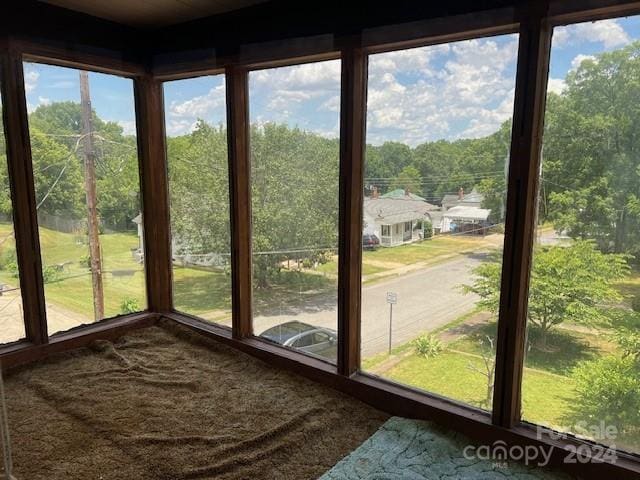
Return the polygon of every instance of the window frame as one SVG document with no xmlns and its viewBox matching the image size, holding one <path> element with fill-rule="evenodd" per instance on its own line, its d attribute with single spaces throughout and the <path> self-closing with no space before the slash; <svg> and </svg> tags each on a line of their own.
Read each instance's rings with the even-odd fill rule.
<svg viewBox="0 0 640 480">
<path fill-rule="evenodd" d="M 550 6 L 526 4 L 514 14 L 476 15 L 446 18 L 440 22 L 417 23 L 412 29 L 395 28 L 363 30 L 361 34 L 340 36 L 327 50 L 338 52 L 342 62 L 340 160 L 340 197 L 339 334 L 337 367 L 253 337 L 251 329 L 251 245 L 248 173 L 249 162 L 247 75 L 248 70 L 298 64 L 309 58 L 292 49 L 268 46 L 254 58 L 272 58 L 264 63 L 246 63 L 240 54 L 230 57 L 209 59 L 210 68 L 196 68 L 188 64 L 156 71 L 142 63 L 128 64 L 104 55 L 79 54 L 70 49 L 45 48 L 15 41 L 1 45 L 3 106 L 18 257 L 21 278 L 32 280 L 22 290 L 28 339 L 20 344 L 0 347 L 0 355 L 10 366 L 43 357 L 55 351 L 76 347 L 96 338 L 112 338 L 129 329 L 153 324 L 159 316 L 171 319 L 239 349 L 332 386 L 396 414 L 435 419 L 479 439 L 505 439 L 508 444 L 555 447 L 551 460 L 559 465 L 569 448 L 594 443 L 570 436 L 560 440 L 519 419 L 519 397 L 523 362 L 522 345 L 526 323 L 526 298 L 533 232 L 531 218 L 519 216 L 532 206 L 537 186 L 533 173 L 540 159 L 540 129 L 544 114 L 550 31 L 555 26 L 640 13 L 639 3 L 595 0 L 585 7 L 584 2 L 550 0 Z M 505 234 L 505 254 L 510 259 L 503 267 L 496 378 L 502 392 L 494 403 L 493 417 L 445 398 L 397 385 L 359 372 L 359 306 L 361 281 L 363 124 L 366 108 L 366 74 L 368 54 L 513 32 L 520 31 L 515 113 L 512 145 L 507 206 L 509 244 Z M 155 239 L 146 246 L 148 311 L 108 320 L 49 338 L 47 334 L 33 188 L 33 173 L 22 165 L 31 165 L 24 95 L 24 80 L 19 72 L 23 59 L 119 75 L 134 78 L 141 182 L 146 237 Z M 232 239 L 233 332 L 173 310 L 171 290 L 171 266 L 162 81 L 197 76 L 222 69 L 226 75 Z M 569 467 L 594 479 L 611 473 L 631 478 L 640 471 L 640 454 L 619 452 L 617 464 L 592 463 Z"/>
</svg>

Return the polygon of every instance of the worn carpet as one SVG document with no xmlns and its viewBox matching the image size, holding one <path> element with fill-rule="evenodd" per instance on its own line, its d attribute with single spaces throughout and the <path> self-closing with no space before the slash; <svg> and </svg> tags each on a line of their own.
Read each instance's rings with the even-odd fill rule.
<svg viewBox="0 0 640 480">
<path fill-rule="evenodd" d="M 465 450 L 471 443 L 463 436 L 444 429 L 428 422 L 397 417 L 392 417 L 368 440 L 324 475 L 320 480 L 504 480 L 508 478 L 516 480 L 569 480 L 568 476 L 541 468 L 531 467 L 512 461 L 507 462 L 491 459 L 489 455 L 475 455 L 474 450 Z"/>
<path fill-rule="evenodd" d="M 58 355 L 39 364 L 10 372 L 6 381 L 16 477 L 21 480 L 91 480 L 270 479 L 316 479 L 367 439 L 387 420 L 388 416 L 358 401 L 315 383 L 272 367 L 258 360 L 174 324 L 163 323 L 159 326 L 134 332 L 114 342 L 97 342 L 90 347 Z"/>
</svg>

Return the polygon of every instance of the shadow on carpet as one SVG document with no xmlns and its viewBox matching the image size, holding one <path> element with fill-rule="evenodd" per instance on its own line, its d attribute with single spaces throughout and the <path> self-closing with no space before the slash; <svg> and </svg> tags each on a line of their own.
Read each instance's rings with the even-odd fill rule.
<svg viewBox="0 0 640 480">
<path fill-rule="evenodd" d="M 134 332 L 114 342 L 99 341 L 89 347 L 58 355 L 38 364 L 10 372 L 6 382 L 10 426 L 14 450 L 15 476 L 21 480 L 86 480 L 279 479 L 315 479 L 372 435 L 388 416 L 352 398 L 293 374 L 288 373 L 182 327 L 166 322 L 158 326 Z"/>
<path fill-rule="evenodd" d="M 397 417 L 392 417 L 375 434 L 323 476 L 319 480 L 472 480 L 503 480 L 507 478 L 518 480 L 566 480 L 571 477 L 514 462 L 505 463 L 473 458 L 465 458 L 465 447 L 472 444 L 461 435 L 446 431 L 428 422 Z"/>
</svg>

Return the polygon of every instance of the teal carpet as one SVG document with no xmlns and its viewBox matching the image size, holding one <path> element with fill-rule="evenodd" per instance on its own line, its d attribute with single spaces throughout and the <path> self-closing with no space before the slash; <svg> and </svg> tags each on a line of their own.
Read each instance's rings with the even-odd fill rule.
<svg viewBox="0 0 640 480">
<path fill-rule="evenodd" d="M 512 461 L 506 463 L 474 458 L 467 459 L 463 454 L 465 447 L 471 443 L 463 436 L 446 431 L 428 422 L 394 417 L 385 422 L 376 433 L 322 476 L 320 480 L 460 480 L 468 479 L 481 480 L 505 479 L 526 480 L 550 480 L 569 479 L 567 476 L 532 467 Z"/>
</svg>

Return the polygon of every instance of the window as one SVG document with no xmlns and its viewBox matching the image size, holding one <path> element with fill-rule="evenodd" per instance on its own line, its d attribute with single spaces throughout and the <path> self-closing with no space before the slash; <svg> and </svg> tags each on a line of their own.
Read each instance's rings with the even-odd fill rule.
<svg viewBox="0 0 640 480">
<path fill-rule="evenodd" d="M 221 324 L 231 326 L 231 291 L 229 190 L 224 75 L 216 75 L 164 83 L 170 201 L 171 226 L 173 261 L 173 287 L 175 309 Z"/>
<path fill-rule="evenodd" d="M 0 343 L 7 343 L 25 338 L 25 330 L 20 289 L 20 283 L 17 262 L 12 212 L 12 199 L 9 181 L 6 150 L 4 128 L 0 128 L 0 220 L 0 333 Z"/>
<path fill-rule="evenodd" d="M 250 119 L 253 270 L 253 326 L 256 334 L 273 340 L 274 327 L 295 322 L 302 331 L 323 327 L 335 332 L 337 328 L 337 257 L 338 227 L 340 62 L 336 60 L 249 72 Z M 335 348 L 315 349 L 311 353 L 335 363 Z"/>
<path fill-rule="evenodd" d="M 640 451 L 640 281 L 638 258 L 640 242 L 640 158 L 637 153 L 639 147 L 640 113 L 637 108 L 638 82 L 640 75 L 640 16 L 557 27 L 553 33 L 540 181 L 538 221 L 529 292 L 527 355 L 524 369 L 522 415 L 524 420 L 582 436 L 625 450 Z M 612 37 L 599 36 L 596 32 L 608 32 Z"/>
<path fill-rule="evenodd" d="M 47 317 L 50 334 L 79 325 L 122 314 L 144 310 L 146 306 L 142 223 L 132 81 L 114 76 L 34 63 L 24 63 L 30 132 Z"/>
<path fill-rule="evenodd" d="M 506 192 L 518 39 L 517 35 L 504 35 L 379 54 L 369 56 L 364 206 L 365 233 L 390 237 L 383 248 L 362 251 L 361 355 L 363 371 L 488 410 L 492 404 L 496 338 Z M 484 294 L 490 286 L 493 290 L 489 298 Z M 388 224 L 394 224 L 392 236 Z"/>
</svg>

